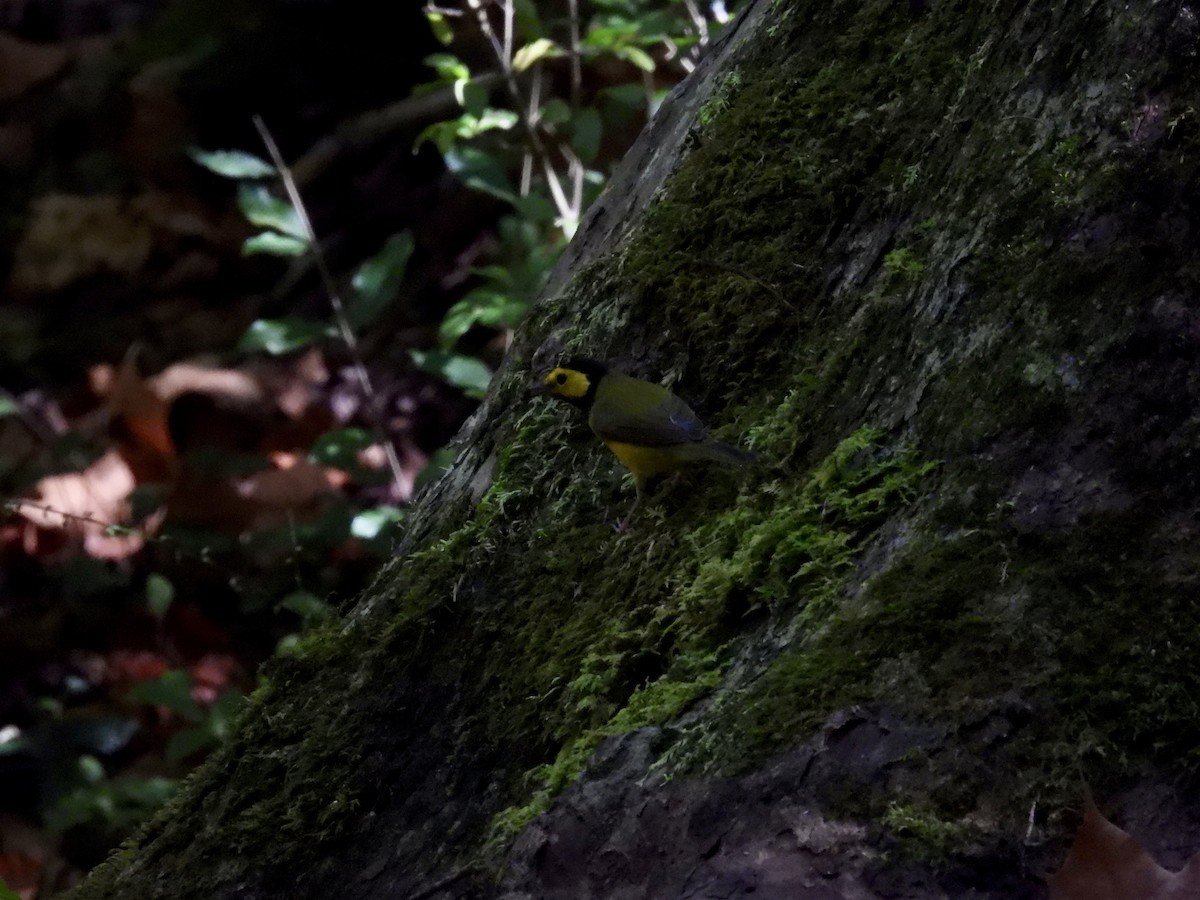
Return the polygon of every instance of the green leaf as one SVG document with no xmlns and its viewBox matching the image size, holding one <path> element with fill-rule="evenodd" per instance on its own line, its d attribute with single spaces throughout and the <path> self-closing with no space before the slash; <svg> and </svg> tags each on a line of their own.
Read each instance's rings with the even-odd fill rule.
<svg viewBox="0 0 1200 900">
<path fill-rule="evenodd" d="M 0 879 L 0 900 L 22 900 L 19 896 L 7 886 L 3 879 Z"/>
<path fill-rule="evenodd" d="M 138 806 L 148 811 L 158 807 L 174 793 L 178 783 L 175 779 L 156 777 L 139 777 L 130 776 L 113 779 L 112 785 L 118 800 L 122 804 Z"/>
<path fill-rule="evenodd" d="M 532 39 L 537 39 L 543 37 L 545 33 L 545 29 L 541 21 L 539 12 L 537 8 L 536 0 L 515 0 L 515 17 L 520 33 Z"/>
<path fill-rule="evenodd" d="M 318 464 L 345 469 L 357 468 L 357 454 L 375 442 L 370 432 L 363 428 L 351 427 L 327 433 L 318 438 L 314 443 L 308 454 L 310 460 Z"/>
<path fill-rule="evenodd" d="M 509 130 L 513 128 L 518 121 L 518 116 L 510 110 L 493 108 L 488 108 L 472 123 L 466 123 L 463 127 L 469 127 L 470 133 L 463 136 L 473 137 L 485 131 L 496 129 Z"/>
<path fill-rule="evenodd" d="M 584 48 L 592 48 L 613 53 L 617 52 L 631 40 L 636 39 L 638 30 L 636 23 L 609 17 L 603 24 L 590 28 L 581 43 Z"/>
<path fill-rule="evenodd" d="M 358 513 L 351 522 L 350 531 L 353 536 L 362 540 L 373 540 L 379 537 L 387 528 L 402 521 L 405 516 L 405 511 L 397 507 L 388 505 L 383 505 L 370 509 L 364 510 Z"/>
<path fill-rule="evenodd" d="M 232 179 L 254 179 L 276 175 L 277 171 L 274 166 L 254 155 L 243 151 L 230 150 L 207 151 L 197 148 L 191 148 L 187 151 L 192 160 L 215 174 Z"/>
<path fill-rule="evenodd" d="M 437 40 L 445 46 L 451 45 L 454 37 L 453 32 L 445 16 L 439 13 L 426 10 L 426 17 L 432 32 Z"/>
<path fill-rule="evenodd" d="M 619 58 L 624 59 L 643 71 L 650 73 L 654 72 L 656 67 L 653 59 L 645 51 L 638 47 L 632 46 L 625 46 L 615 50 L 615 55 Z"/>
<path fill-rule="evenodd" d="M 632 109 L 645 109 L 647 105 L 647 94 L 644 86 L 637 83 L 618 85 L 602 89 L 599 94 L 602 98 Z"/>
<path fill-rule="evenodd" d="M 198 702 L 191 695 L 192 684 L 191 679 L 187 672 L 182 670 L 169 670 L 155 680 L 140 683 L 131 690 L 127 696 L 130 701 L 163 707 L 187 719 L 198 722 L 204 719 L 204 713 Z"/>
<path fill-rule="evenodd" d="M 507 175 L 502 162 L 496 157 L 476 147 L 457 147 L 444 153 L 446 167 L 469 187 L 512 203 L 516 198 L 516 191 Z"/>
<path fill-rule="evenodd" d="M 281 608 L 286 609 L 296 614 L 306 624 L 327 620 L 336 616 L 332 607 L 322 599 L 309 592 L 299 591 L 287 595 L 280 603 Z"/>
<path fill-rule="evenodd" d="M 491 108 L 487 108 L 478 117 L 466 114 L 451 120 L 432 123 L 419 134 L 415 142 L 416 148 L 427 140 L 433 142 L 443 154 L 450 152 L 459 142 L 468 140 L 490 130 L 509 130 L 518 122 L 518 116 L 510 110 Z"/>
<path fill-rule="evenodd" d="M 165 748 L 165 758 L 168 763 L 178 763 L 199 752 L 210 748 L 218 744 L 219 740 L 209 727 L 203 725 L 182 730 L 172 735 Z"/>
<path fill-rule="evenodd" d="M 630 127 L 638 117 L 646 115 L 649 111 L 650 97 L 644 85 L 632 83 L 604 89 L 599 92 L 599 101 L 606 126 L 619 130 Z"/>
<path fill-rule="evenodd" d="M 157 573 L 152 573 L 147 576 L 145 589 L 147 606 L 152 615 L 161 622 L 174 600 L 175 591 L 171 582 L 163 576 Z"/>
<path fill-rule="evenodd" d="M 546 225 L 552 224 L 557 219 L 557 209 L 549 199 L 540 193 L 534 191 L 522 197 L 518 197 L 514 203 L 514 207 L 518 215 L 534 223 Z"/>
<path fill-rule="evenodd" d="M 552 98 L 545 103 L 539 111 L 539 118 L 542 123 L 549 124 L 560 124 L 569 120 L 571 116 L 571 108 L 565 101 L 559 98 Z"/>
<path fill-rule="evenodd" d="M 0 418 L 16 414 L 20 412 L 20 406 L 13 400 L 4 396 L 0 396 Z"/>
<path fill-rule="evenodd" d="M 513 57 L 512 68 L 518 72 L 524 71 L 543 59 L 563 56 L 564 52 L 558 45 L 548 38 L 540 37 L 523 46 L 517 50 Z"/>
<path fill-rule="evenodd" d="M 105 779 L 106 773 L 103 764 L 94 756 L 87 753 L 77 758 L 76 763 L 77 772 L 86 784 L 95 784 Z"/>
<path fill-rule="evenodd" d="M 482 115 L 487 107 L 491 92 L 479 82 L 465 79 L 456 83 L 455 88 L 456 96 L 464 110 L 471 116 L 478 117 Z"/>
<path fill-rule="evenodd" d="M 597 110 L 591 107 L 578 110 L 571 123 L 571 143 L 577 155 L 585 162 L 591 162 L 598 154 L 602 129 L 602 124 L 600 116 Z"/>
<path fill-rule="evenodd" d="M 308 235 L 298 211 L 287 201 L 277 197 L 262 184 L 241 184 L 238 191 L 239 206 L 249 222 L 259 227 L 272 229 L 302 240 L 308 241 Z"/>
<path fill-rule="evenodd" d="M 492 328 L 513 328 L 523 319 L 528 307 L 525 302 L 498 291 L 482 288 L 470 292 L 461 300 L 450 308 L 443 318 L 439 331 L 443 346 L 448 349 L 475 325 Z"/>
<path fill-rule="evenodd" d="M 80 787 L 60 797 L 45 814 L 46 827 L 53 833 L 60 834 L 73 826 L 94 823 L 107 828 L 125 828 L 140 820 L 168 799 L 177 786 L 176 780 L 158 777 L 144 778 L 128 776 Z"/>
<path fill-rule="evenodd" d="M 424 371 L 437 375 L 451 385 L 460 389 L 468 396 L 478 399 L 482 398 L 489 384 L 493 373 L 480 359 L 439 351 L 428 351 L 410 350 L 410 355 L 417 367 Z"/>
<path fill-rule="evenodd" d="M 390 236 L 380 251 L 361 265 L 352 279 L 353 294 L 347 306 L 347 316 L 353 328 L 358 329 L 374 321 L 378 316 L 396 297 L 406 274 L 406 268 L 414 248 L 414 242 L 410 232 L 405 231 Z"/>
<path fill-rule="evenodd" d="M 330 334 L 328 327 L 314 322 L 290 317 L 277 320 L 257 320 L 252 323 L 239 341 L 238 348 L 244 351 L 264 351 L 271 355 L 281 355 L 309 346 Z"/>
<path fill-rule="evenodd" d="M 455 55 L 447 53 L 435 53 L 424 58 L 423 62 L 436 71 L 441 80 L 453 82 L 470 79 L 470 72 L 466 65 Z"/>
<path fill-rule="evenodd" d="M 218 739 L 223 741 L 232 734 L 233 727 L 238 717 L 246 707 L 249 699 L 238 689 L 228 689 L 217 698 L 209 712 L 209 723 L 212 731 Z"/>
<path fill-rule="evenodd" d="M 307 238 L 301 238 L 270 231 L 260 233 L 244 240 L 241 253 L 246 256 L 265 254 L 282 257 L 293 257 L 301 255 L 309 249 L 309 244 Z"/>
</svg>

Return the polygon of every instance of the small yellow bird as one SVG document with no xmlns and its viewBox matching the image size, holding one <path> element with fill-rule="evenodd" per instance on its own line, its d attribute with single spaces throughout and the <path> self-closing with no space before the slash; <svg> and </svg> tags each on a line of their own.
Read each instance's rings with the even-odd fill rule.
<svg viewBox="0 0 1200 900">
<path fill-rule="evenodd" d="M 713 439 L 695 412 L 681 399 L 662 386 L 613 371 L 605 364 L 594 359 L 578 358 L 564 362 L 548 373 L 543 382 L 545 391 L 582 409 L 592 430 L 634 476 L 637 493 L 634 505 L 618 528 L 624 528 L 640 503 L 650 479 L 692 463 L 706 461 L 738 465 L 756 461 L 756 454 Z"/>
</svg>

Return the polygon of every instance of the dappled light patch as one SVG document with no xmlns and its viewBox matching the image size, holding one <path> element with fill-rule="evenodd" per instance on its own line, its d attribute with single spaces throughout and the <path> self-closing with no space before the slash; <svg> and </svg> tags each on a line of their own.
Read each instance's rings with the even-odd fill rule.
<svg viewBox="0 0 1200 900">
<path fill-rule="evenodd" d="M 71 543 L 81 544 L 85 552 L 98 559 L 122 559 L 140 550 L 146 541 L 143 533 L 133 533 L 121 523 L 128 522 L 130 509 L 128 499 L 136 484 L 132 470 L 117 451 L 111 450 L 80 472 L 49 476 L 40 481 L 28 502 L 14 501 L 13 505 L 18 515 L 31 525 L 42 531 L 61 534 Z M 48 542 L 31 533 L 22 538 L 22 546 L 34 554 L 59 550 L 53 541 Z"/>
</svg>

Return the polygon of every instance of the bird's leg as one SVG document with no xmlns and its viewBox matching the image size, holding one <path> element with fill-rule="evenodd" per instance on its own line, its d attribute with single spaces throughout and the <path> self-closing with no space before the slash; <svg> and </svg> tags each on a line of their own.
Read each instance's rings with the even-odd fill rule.
<svg viewBox="0 0 1200 900">
<path fill-rule="evenodd" d="M 635 476 L 635 482 L 636 496 L 634 504 L 624 518 L 615 526 L 615 530 L 619 532 L 625 531 L 632 519 L 634 514 L 642 500 L 645 492 L 646 481 L 645 477 Z"/>
</svg>

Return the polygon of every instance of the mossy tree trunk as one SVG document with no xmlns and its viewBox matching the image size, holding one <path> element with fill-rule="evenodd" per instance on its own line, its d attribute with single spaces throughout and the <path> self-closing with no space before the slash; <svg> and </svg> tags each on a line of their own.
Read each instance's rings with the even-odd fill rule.
<svg viewBox="0 0 1200 900">
<path fill-rule="evenodd" d="M 464 437 L 456 467 L 423 500 L 404 548 L 348 618 L 274 663 L 238 733 L 130 847 L 96 873 L 77 898 L 353 897 L 683 896 L 752 887 L 762 896 L 797 897 L 818 881 L 854 897 L 904 889 L 922 896 L 1025 896 L 1074 823 L 1081 779 L 1136 826 L 1140 808 L 1168 818 L 1177 854 L 1200 842 L 1194 805 L 1138 801 L 1163 783 L 1191 785 L 1200 750 L 1200 518 L 1200 360 L 1197 16 L 1184 2 L 757 1 L 730 38 L 666 107 L 583 230 Z M 617 467 L 570 411 L 528 396 L 534 375 L 566 352 L 605 357 L 640 375 L 668 380 L 725 438 L 753 446 L 767 461 L 744 477 L 706 471 L 667 486 L 628 532 L 610 529 L 633 498 Z"/>
</svg>

